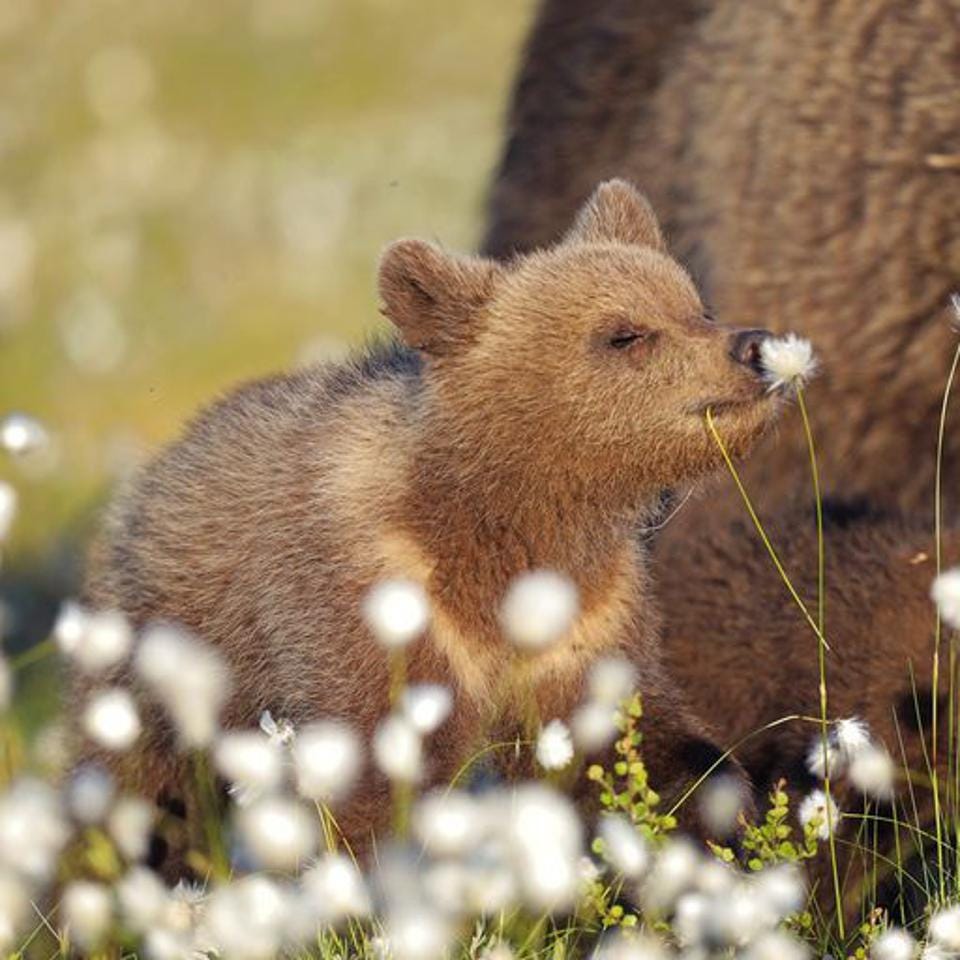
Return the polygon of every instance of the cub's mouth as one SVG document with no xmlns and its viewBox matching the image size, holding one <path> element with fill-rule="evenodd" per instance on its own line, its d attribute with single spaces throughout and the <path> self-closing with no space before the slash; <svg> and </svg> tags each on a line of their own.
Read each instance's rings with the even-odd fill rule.
<svg viewBox="0 0 960 960">
<path fill-rule="evenodd" d="M 731 413 L 743 412 L 754 409 L 777 395 L 766 391 L 754 396 L 747 398 L 715 398 L 694 405 L 688 412 L 703 420 L 709 410 L 714 419 Z"/>
</svg>

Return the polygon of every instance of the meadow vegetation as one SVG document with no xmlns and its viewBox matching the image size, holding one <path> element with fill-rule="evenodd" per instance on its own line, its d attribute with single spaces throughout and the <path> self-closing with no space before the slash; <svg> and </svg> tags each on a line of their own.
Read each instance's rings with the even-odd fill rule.
<svg viewBox="0 0 960 960">
<path fill-rule="evenodd" d="M 9 955 L 181 958 L 212 955 L 253 960 L 279 955 L 327 957 L 644 960 L 731 958 L 791 960 L 814 956 L 941 960 L 960 956 L 960 759 L 955 682 L 940 723 L 949 724 L 949 774 L 903 769 L 860 721 L 829 712 L 830 646 L 822 615 L 830 585 L 823 582 L 816 607 L 801 601 L 743 487 L 745 506 L 770 552 L 771 569 L 810 628 L 810 656 L 820 663 L 821 714 L 812 718 L 808 767 L 822 782 L 794 810 L 783 783 L 774 784 L 756 817 L 743 817 L 735 785 L 703 780 L 667 804 L 643 766 L 643 702 L 628 664 L 608 658 L 594 664 L 583 702 L 572 718 L 540 717 L 531 738 L 487 748 L 532 754 L 538 778 L 518 784 L 486 784 L 482 753 L 441 789 L 422 791 L 430 740 L 452 709 L 449 690 L 402 682 L 404 650 L 429 624 L 429 606 L 411 583 L 383 583 L 367 600 L 364 617 L 396 666 L 391 711 L 368 744 L 341 723 L 323 720 L 298 728 L 264 713 L 258 730 L 222 731 L 218 720 L 231 680 L 217 653 L 172 625 L 134 632 L 121 616 L 77 605 L 74 557 L 101 494 L 218 387 L 273 367 L 334 357 L 373 326 L 371 253 L 399 232 L 417 232 L 469 247 L 517 39 L 530 11 L 528 4 L 459 5 L 422 0 L 399 11 L 382 0 L 230 0 L 212 5 L 8 1 L 0 10 L 0 69 L 8 95 L 0 109 L 0 572 L 5 653 L 0 661 L 0 950 Z M 163 706 L 192 762 L 191 796 L 203 815 L 184 865 L 196 882 L 175 884 L 148 867 L 160 836 L 186 826 L 147 798 L 125 794 L 97 765 L 74 766 L 51 686 L 63 665 L 94 678 L 128 658 L 144 691 Z M 504 631 L 527 657 L 561 638 L 577 607 L 569 585 L 543 571 L 515 584 L 503 603 Z M 357 859 L 337 834 L 337 812 L 365 763 L 375 763 L 393 784 L 393 829 L 370 858 Z M 133 749 L 143 729 L 138 699 L 124 688 L 94 686 L 80 719 L 83 734 L 118 755 Z M 956 678 L 956 631 L 960 629 L 960 571 L 939 570 L 943 493 L 938 483 L 933 499 L 939 577 L 930 588 L 940 616 L 933 648 L 951 682 Z M 805 384 L 814 363 L 805 341 L 782 340 L 764 357 L 772 382 L 791 384 L 807 425 Z M 867 868 L 850 877 L 837 870 L 840 823 L 856 815 L 858 829 L 842 833 Z M 848 777 L 864 795 L 866 814 L 840 810 L 830 792 L 835 777 Z M 716 842 L 696 843 L 676 827 L 684 805 L 693 805 Z M 914 786 L 934 791 L 935 816 L 924 820 L 912 800 Z M 571 799 L 586 780 L 599 815 L 586 815 Z M 896 847 L 881 846 L 874 826 L 896 819 Z M 807 428 L 812 490 L 819 507 L 815 438 Z M 939 451 L 947 425 L 953 373 L 944 391 Z M 605 763 L 583 762 L 601 744 L 610 746 Z M 704 426 L 723 445 L 709 414 Z"/>
</svg>

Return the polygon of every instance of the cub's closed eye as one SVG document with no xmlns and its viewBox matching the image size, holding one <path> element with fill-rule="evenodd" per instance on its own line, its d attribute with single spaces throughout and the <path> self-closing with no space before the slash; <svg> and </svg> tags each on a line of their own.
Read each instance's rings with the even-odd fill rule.
<svg viewBox="0 0 960 960">
<path fill-rule="evenodd" d="M 631 329 L 619 330 L 610 337 L 609 344 L 613 349 L 625 349 L 636 343 L 643 342 L 648 342 L 654 340 L 657 335 L 655 331 L 644 328 L 629 328 Z"/>
</svg>

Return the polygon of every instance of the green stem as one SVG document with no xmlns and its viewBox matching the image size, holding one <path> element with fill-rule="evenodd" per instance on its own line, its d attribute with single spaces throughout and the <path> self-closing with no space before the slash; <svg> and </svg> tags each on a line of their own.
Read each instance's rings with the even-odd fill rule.
<svg viewBox="0 0 960 960">
<path fill-rule="evenodd" d="M 821 734 L 824 768 L 824 789 L 828 813 L 827 819 L 828 838 L 838 929 L 841 939 L 845 938 L 842 895 L 836 850 L 835 830 L 832 819 L 829 815 L 831 795 L 828 736 L 828 704 L 825 643 L 818 643 L 818 663 Z M 823 528 L 822 496 L 814 440 L 801 385 L 798 379 L 795 384 L 797 399 L 808 449 L 816 509 L 818 568 L 817 582 L 818 588 L 818 619 L 819 635 L 823 638 L 825 630 L 825 556 Z"/>
<path fill-rule="evenodd" d="M 932 684 L 931 745 L 931 772 L 933 783 L 934 814 L 936 819 L 939 883 L 939 891 L 941 903 L 946 900 L 946 892 L 939 787 L 939 778 L 937 770 L 938 730 L 938 707 L 940 652 L 942 625 L 939 608 L 935 608 L 935 635 Z M 936 573 L 938 578 L 942 572 L 942 467 L 945 430 L 949 400 L 960 359 L 960 344 L 955 351 L 944 390 L 938 426 L 935 478 L 935 551 Z"/>
<path fill-rule="evenodd" d="M 817 624 L 812 617 L 791 582 L 755 510 L 727 449 L 716 428 L 712 412 L 709 408 L 705 415 L 708 428 L 718 446 L 753 523 L 785 586 L 807 622 L 825 648 L 829 651 L 830 647 Z"/>
</svg>

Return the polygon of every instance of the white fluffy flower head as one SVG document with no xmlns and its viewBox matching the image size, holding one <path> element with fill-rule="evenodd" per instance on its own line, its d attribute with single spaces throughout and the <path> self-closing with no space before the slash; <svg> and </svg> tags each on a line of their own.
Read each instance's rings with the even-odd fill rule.
<svg viewBox="0 0 960 960">
<path fill-rule="evenodd" d="M 606 815 L 600 818 L 599 836 L 603 843 L 603 851 L 606 858 L 620 874 L 629 879 L 637 880 L 647 871 L 651 861 L 651 853 L 647 842 L 635 827 L 623 817 L 616 815 Z"/>
<path fill-rule="evenodd" d="M 882 933 L 873 943 L 870 949 L 870 960 L 913 960 L 916 953 L 917 945 L 913 938 L 905 930 L 898 928 L 890 928 Z"/>
<path fill-rule="evenodd" d="M 505 842 L 513 859 L 521 889 L 527 902 L 536 910 L 563 910 L 573 903 L 580 885 L 580 861 L 582 854 L 582 825 L 576 812 L 568 798 L 542 784 L 532 783 L 522 785 L 506 794 L 503 821 Z"/>
<path fill-rule="evenodd" d="M 483 816 L 480 803 L 476 798 L 461 790 L 437 790 L 427 795 L 418 802 L 413 815 L 413 828 L 422 845 L 434 856 L 460 856 L 480 842 L 483 829 Z"/>
<path fill-rule="evenodd" d="M 436 731 L 448 717 L 453 707 L 453 697 L 449 688 L 439 684 L 418 684 L 405 687 L 402 697 L 402 706 L 404 714 L 416 730 L 423 735 L 428 735 Z"/>
<path fill-rule="evenodd" d="M 806 829 L 810 823 L 817 822 L 817 835 L 824 840 L 829 837 L 831 830 L 836 830 L 840 814 L 837 806 L 832 796 L 828 798 L 824 791 L 817 789 L 806 796 L 801 803 L 798 810 L 798 818 L 801 825 Z"/>
<path fill-rule="evenodd" d="M 93 741 L 108 750 L 121 752 L 130 748 L 139 736 L 142 728 L 140 719 L 132 695 L 124 688 L 116 687 L 101 691 L 93 696 L 84 710 L 83 719 L 84 730 Z"/>
<path fill-rule="evenodd" d="M 295 767 L 298 792 L 306 798 L 323 802 L 335 802 L 350 791 L 360 771 L 362 760 L 361 744 L 357 735 L 350 727 L 340 721 L 332 720 L 323 720 L 304 726 L 294 742 L 292 749 Z"/>
<path fill-rule="evenodd" d="M 113 899 L 110 889 L 103 884 L 82 880 L 69 883 L 64 891 L 62 904 L 63 914 L 71 937 L 87 950 L 96 946 L 108 931 L 113 917 Z"/>
<path fill-rule="evenodd" d="M 933 582 L 931 589 L 931 596 L 938 609 L 940 616 L 944 622 L 954 629 L 960 630 L 960 567 L 955 567 L 939 575 Z"/>
<path fill-rule="evenodd" d="M 238 819 L 238 825 L 245 847 L 259 864 L 268 869 L 289 870 L 294 869 L 313 854 L 317 841 L 315 818 L 298 802 L 278 797 L 269 797 L 257 801 L 241 810 Z"/>
<path fill-rule="evenodd" d="M 378 767 L 390 780 L 408 783 L 415 783 L 421 778 L 423 767 L 423 748 L 420 734 L 403 714 L 392 714 L 382 721 L 375 731 L 373 742 L 374 758 Z"/>
<path fill-rule="evenodd" d="M 636 669 L 630 661 L 622 657 L 609 656 L 599 658 L 590 668 L 587 680 L 589 699 L 616 707 L 623 701 L 630 697 L 635 688 L 637 678 Z"/>
<path fill-rule="evenodd" d="M 571 720 L 574 739 L 578 748 L 586 754 L 594 753 L 611 743 L 618 733 L 616 708 L 610 704 L 594 700 L 588 700 L 577 708 Z"/>
<path fill-rule="evenodd" d="M 838 720 L 835 727 L 835 735 L 837 744 L 847 762 L 852 761 L 858 754 L 871 746 L 871 738 L 868 725 L 862 720 L 856 717 L 852 717 Z"/>
<path fill-rule="evenodd" d="M 339 853 L 326 853 L 302 876 L 302 887 L 311 904 L 314 914 L 320 922 L 333 924 L 348 918 L 358 918 L 367 915 L 371 909 L 371 902 L 362 873 L 351 859 Z"/>
<path fill-rule="evenodd" d="M 13 525 L 17 510 L 18 498 L 14 487 L 4 481 L 0 481 L 0 544 L 8 537 Z"/>
<path fill-rule="evenodd" d="M 119 799 L 114 805 L 107 818 L 107 828 L 110 835 L 125 858 L 130 861 L 136 861 L 145 857 L 149 849 L 150 832 L 154 822 L 155 811 L 151 804 L 138 796 L 126 796 Z"/>
<path fill-rule="evenodd" d="M 135 658 L 137 672 L 166 709 L 175 723 L 182 744 L 187 747 L 205 747 L 212 741 L 217 731 L 219 714 L 229 692 L 229 677 L 222 659 L 216 651 L 194 639 L 181 629 L 165 624 L 158 624 L 145 631 Z"/>
<path fill-rule="evenodd" d="M 896 769 L 893 759 L 885 749 L 871 744 L 855 756 L 849 766 L 848 775 L 852 784 L 865 794 L 879 800 L 889 800 L 894 796 Z"/>
<path fill-rule="evenodd" d="M 262 794 L 271 792 L 281 785 L 283 777 L 283 756 L 279 747 L 267 737 L 256 731 L 239 731 L 223 734 L 216 743 L 213 755 L 216 768 L 234 787 L 234 796 L 241 805 L 251 802 Z"/>
<path fill-rule="evenodd" d="M 544 726 L 540 732 L 536 745 L 536 758 L 541 767 L 547 770 L 558 770 L 567 767 L 574 756 L 574 751 L 569 729 L 564 722 L 558 719 L 554 719 Z"/>
<path fill-rule="evenodd" d="M 82 671 L 88 674 L 100 673 L 121 662 L 128 656 L 133 642 L 133 632 L 126 618 L 118 611 L 88 611 L 72 601 L 66 601 L 62 607 L 53 629 L 54 638 L 62 653 L 66 656 Z"/>
<path fill-rule="evenodd" d="M 0 447 L 15 456 L 23 456 L 36 452 L 46 446 L 49 441 L 49 435 L 41 423 L 31 416 L 21 413 L 11 413 L 0 419 Z"/>
<path fill-rule="evenodd" d="M 569 630 L 578 612 L 579 604 L 576 586 L 567 578 L 550 570 L 539 570 L 521 574 L 513 580 L 508 589 L 501 608 L 501 623 L 508 638 L 519 647 L 534 652 L 548 647 L 562 638 Z"/>
<path fill-rule="evenodd" d="M 375 585 L 368 593 L 363 602 L 362 611 L 364 619 L 378 641 L 386 648 L 402 648 L 422 634 L 428 625 L 430 612 L 426 593 L 420 585 L 412 581 L 397 579 L 384 581 Z"/>
<path fill-rule="evenodd" d="M 813 377 L 817 369 L 817 363 L 810 341 L 790 332 L 782 337 L 771 337 L 763 340 L 760 346 L 761 362 L 770 391 L 794 384 L 803 385 Z"/>
</svg>

